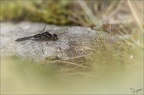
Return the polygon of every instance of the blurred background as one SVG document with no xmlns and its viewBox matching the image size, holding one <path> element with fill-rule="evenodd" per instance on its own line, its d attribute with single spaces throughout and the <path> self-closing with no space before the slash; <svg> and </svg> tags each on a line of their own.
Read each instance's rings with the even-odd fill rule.
<svg viewBox="0 0 144 95">
<path fill-rule="evenodd" d="M 121 35 L 124 40 L 123 42 L 116 46 L 110 45 L 109 43 L 108 47 L 105 47 L 105 43 L 102 43 L 103 48 L 94 48 L 93 54 L 87 58 L 87 61 L 81 64 L 89 64 L 87 68 L 73 69 L 53 64 L 47 64 L 37 65 L 36 63 L 29 61 L 20 59 L 18 56 L 13 56 L 1 57 L 1 94 L 116 94 L 130 94 L 135 93 L 133 89 L 137 90 L 139 89 L 143 89 L 143 34 L 144 24 L 143 13 L 144 11 L 143 0 L 0 0 L 0 22 L 3 23 L 8 22 L 17 23 L 25 21 L 32 22 L 37 22 L 44 23 L 61 26 L 78 26 L 89 27 L 95 30 L 99 30 L 108 33 L 112 35 Z M 113 49 L 116 47 L 122 50 L 122 52 L 117 52 Z M 142 94 L 144 90 L 140 90 L 142 91 L 137 92 L 138 94 Z"/>
<path fill-rule="evenodd" d="M 101 24 L 112 18 L 115 19 L 121 18 L 131 20 L 132 18 L 132 16 L 131 15 L 135 13 L 135 14 L 141 23 L 142 23 L 142 19 L 143 11 L 143 1 L 141 0 L 138 1 L 134 0 L 132 2 L 125 0 L 119 0 L 115 1 L 107 0 L 88 0 L 90 1 L 84 0 L 75 1 L 69 0 L 30 0 L 32 1 L 24 0 L 1 0 L 1 12 L 0 21 L 12 21 L 17 22 L 24 21 L 43 22 L 51 24 L 62 25 L 74 25 L 89 26 L 93 26 L 96 24 L 100 25 L 100 20 L 101 22 Z M 129 15 L 129 19 L 128 17 Z"/>
</svg>

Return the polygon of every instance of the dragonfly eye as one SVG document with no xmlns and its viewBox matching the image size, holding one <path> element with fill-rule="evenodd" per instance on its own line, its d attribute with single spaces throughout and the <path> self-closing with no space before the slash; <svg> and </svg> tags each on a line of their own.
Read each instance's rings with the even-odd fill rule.
<svg viewBox="0 0 144 95">
<path fill-rule="evenodd" d="M 58 40 L 58 36 L 55 34 L 53 34 L 53 38 L 51 39 L 55 40 Z"/>
</svg>

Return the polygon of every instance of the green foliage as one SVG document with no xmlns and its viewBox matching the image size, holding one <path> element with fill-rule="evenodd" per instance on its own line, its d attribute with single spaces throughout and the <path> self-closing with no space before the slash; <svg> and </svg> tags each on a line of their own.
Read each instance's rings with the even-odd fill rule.
<svg viewBox="0 0 144 95">
<path fill-rule="evenodd" d="M 68 19 L 69 12 L 67 8 L 69 4 L 70 3 L 64 0 L 60 1 L 47 0 L 33 1 L 17 1 L 13 0 L 15 1 L 1 1 L 0 21 L 10 21 L 8 20 L 17 21 L 21 21 L 25 20 L 37 22 L 43 22 L 53 24 L 63 25 L 68 24 L 74 24 L 73 22 Z"/>
</svg>

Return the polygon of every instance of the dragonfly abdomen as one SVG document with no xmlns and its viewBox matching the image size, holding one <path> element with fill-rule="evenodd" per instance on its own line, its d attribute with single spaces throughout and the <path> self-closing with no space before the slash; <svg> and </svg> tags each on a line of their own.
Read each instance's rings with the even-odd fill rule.
<svg viewBox="0 0 144 95">
<path fill-rule="evenodd" d="M 18 42 L 28 40 L 33 37 L 22 37 L 24 38 L 19 38 L 14 41 Z"/>
</svg>

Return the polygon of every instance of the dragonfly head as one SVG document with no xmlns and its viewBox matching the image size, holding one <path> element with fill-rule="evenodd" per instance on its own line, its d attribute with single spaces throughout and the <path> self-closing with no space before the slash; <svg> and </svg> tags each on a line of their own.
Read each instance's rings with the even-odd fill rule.
<svg viewBox="0 0 144 95">
<path fill-rule="evenodd" d="M 58 36 L 55 34 L 53 34 L 52 40 L 58 40 Z"/>
</svg>

